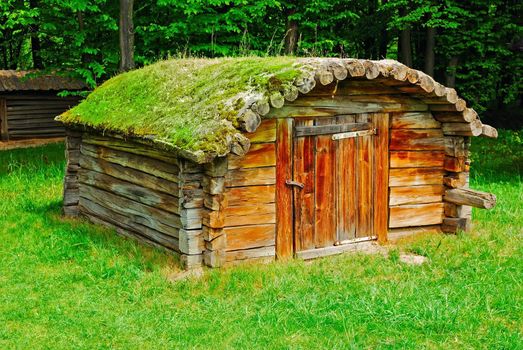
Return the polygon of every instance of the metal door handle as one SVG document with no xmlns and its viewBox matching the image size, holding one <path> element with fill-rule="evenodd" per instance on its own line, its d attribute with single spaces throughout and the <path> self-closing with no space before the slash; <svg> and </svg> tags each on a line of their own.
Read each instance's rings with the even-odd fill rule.
<svg viewBox="0 0 523 350">
<path fill-rule="evenodd" d="M 298 187 L 302 189 L 304 188 L 304 184 L 302 183 L 287 179 L 285 183 L 286 183 L 286 185 L 290 186 L 294 186 Z"/>
</svg>

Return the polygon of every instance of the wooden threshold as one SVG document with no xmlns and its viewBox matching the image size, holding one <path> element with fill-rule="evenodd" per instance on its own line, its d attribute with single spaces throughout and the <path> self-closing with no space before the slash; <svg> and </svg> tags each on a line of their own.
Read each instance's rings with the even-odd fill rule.
<svg viewBox="0 0 523 350">
<path fill-rule="evenodd" d="M 306 260 L 323 257 L 340 254 L 347 252 L 357 252 L 359 251 L 366 252 L 374 250 L 376 246 L 376 241 L 368 237 L 366 237 L 366 240 L 352 243 L 337 245 L 321 248 L 307 250 L 301 251 L 296 253 L 296 257 L 300 259 Z"/>
<path fill-rule="evenodd" d="M 0 151 L 2 151 L 23 148 L 28 148 L 37 147 L 53 143 L 57 143 L 65 141 L 65 137 L 55 137 L 53 138 L 31 139 L 11 141 L 0 142 Z"/>
</svg>

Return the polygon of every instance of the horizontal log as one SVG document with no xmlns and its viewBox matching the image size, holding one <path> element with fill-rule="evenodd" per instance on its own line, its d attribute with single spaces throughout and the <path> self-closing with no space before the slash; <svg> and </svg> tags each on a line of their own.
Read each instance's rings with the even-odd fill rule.
<svg viewBox="0 0 523 350">
<path fill-rule="evenodd" d="M 85 133 L 83 137 L 83 142 L 88 144 L 100 146 L 114 150 L 140 156 L 146 156 L 142 158 L 151 158 L 175 165 L 186 173 L 197 173 L 202 172 L 201 166 L 192 162 L 180 159 L 176 157 L 171 153 L 162 151 L 134 142 L 127 141 L 115 138 L 101 136 Z"/>
<path fill-rule="evenodd" d="M 438 111 L 436 112 L 445 111 L 455 111 L 460 112 L 464 111 L 467 107 L 466 106 L 466 101 L 460 98 L 458 98 L 455 104 L 431 104 L 430 107 L 431 111 Z"/>
<path fill-rule="evenodd" d="M 8 115 L 8 120 L 11 121 L 21 121 L 26 120 L 28 119 L 37 121 L 42 120 L 53 120 L 57 116 L 54 114 L 31 114 L 29 115 L 23 114 L 19 115 Z M 62 124 L 63 123 L 57 121 L 61 126 Z"/>
<path fill-rule="evenodd" d="M 224 228 L 224 231 L 227 237 L 227 251 L 260 247 L 275 245 L 275 236 L 276 232 L 274 224 L 266 224 L 262 225 L 255 225 L 231 227 Z"/>
<path fill-rule="evenodd" d="M 414 112 L 410 113 L 393 113 L 391 120 L 392 121 L 391 126 L 392 129 L 437 129 L 441 127 L 441 123 L 434 119 L 431 113 L 427 112 Z"/>
<path fill-rule="evenodd" d="M 234 155 L 229 155 L 228 164 L 228 169 L 250 168 L 254 168 L 270 166 L 274 166 L 276 162 L 275 143 L 267 143 L 263 144 L 256 144 L 252 145 L 249 151 L 246 155 L 242 157 Z"/>
<path fill-rule="evenodd" d="M 86 198 L 82 198 L 79 207 L 82 214 L 88 216 L 90 219 L 94 217 L 101 221 L 101 223 L 107 226 L 110 226 L 122 228 L 133 234 L 154 242 L 164 247 L 177 251 L 179 251 L 178 244 L 178 233 L 166 235 L 166 234 L 134 221 L 128 215 L 123 215 L 117 211 L 109 209 L 99 204 L 99 203 Z"/>
<path fill-rule="evenodd" d="M 352 103 L 396 103 L 404 105 L 420 105 L 419 101 L 404 94 L 390 95 L 392 94 L 380 95 L 365 95 L 352 95 L 340 97 L 336 96 L 313 96 L 309 97 L 309 95 L 303 96 L 295 101 L 288 104 L 289 107 L 314 107 L 350 107 Z"/>
<path fill-rule="evenodd" d="M 471 225 L 471 219 L 469 218 L 444 218 L 443 222 L 441 226 L 443 232 L 448 233 L 456 233 L 462 231 L 466 232 L 470 231 Z"/>
<path fill-rule="evenodd" d="M 84 143 L 81 147 L 81 153 L 85 155 L 93 158 L 102 160 L 106 162 L 137 170 L 144 173 L 176 183 L 180 182 L 180 170 L 178 166 L 155 159 L 150 158 L 113 149 Z"/>
<path fill-rule="evenodd" d="M 445 149 L 445 141 L 441 129 L 391 129 L 390 134 L 390 142 L 389 149 L 393 151 L 406 151 L 419 150 L 436 151 Z"/>
<path fill-rule="evenodd" d="M 467 136 L 479 136 L 482 132 L 482 125 L 481 120 L 477 119 L 470 123 L 443 123 L 442 126 L 443 133 L 446 135 Z"/>
<path fill-rule="evenodd" d="M 376 81 L 363 81 L 347 80 L 349 81 L 335 82 L 325 86 L 317 86 L 314 90 L 306 95 L 309 97 L 341 96 L 339 97 L 357 95 L 398 95 L 399 91 L 393 87 L 385 86 L 375 82 Z"/>
<path fill-rule="evenodd" d="M 82 203 L 82 197 L 95 203 L 129 218 L 133 222 L 145 226 L 174 237 L 178 238 L 178 231 L 182 226 L 181 218 L 178 216 L 160 209 L 148 206 L 143 204 L 109 192 L 86 185 L 80 186 L 80 206 Z M 202 228 L 195 223 L 191 228 L 196 229 Z"/>
<path fill-rule="evenodd" d="M 276 206 L 274 202 L 269 204 L 248 205 L 242 206 L 228 206 L 225 210 L 225 226 L 236 226 L 260 224 L 276 223 Z"/>
<path fill-rule="evenodd" d="M 225 177 L 225 183 L 226 187 L 239 187 L 257 185 L 270 185 L 275 184 L 276 180 L 276 168 L 272 166 L 270 167 L 255 168 L 239 169 L 229 170 Z"/>
<path fill-rule="evenodd" d="M 231 251 L 226 251 L 226 261 L 229 262 L 239 261 L 251 259 L 258 259 L 262 258 L 275 257 L 275 246 L 265 246 L 267 247 L 254 248 L 250 249 L 246 249 Z"/>
<path fill-rule="evenodd" d="M 39 128 L 23 129 L 13 130 L 9 130 L 9 134 L 13 136 L 15 136 L 20 135 L 18 136 L 27 135 L 61 135 L 65 136 L 65 129 L 60 126 L 56 126 L 58 127 Z"/>
<path fill-rule="evenodd" d="M 496 196 L 493 194 L 474 190 L 465 188 L 457 188 L 455 189 L 449 189 L 445 191 L 444 199 L 445 201 L 460 205 L 467 205 L 479 208 L 488 209 L 493 208 L 496 204 Z"/>
<path fill-rule="evenodd" d="M 261 122 L 259 127 L 257 128 L 255 132 L 250 133 L 246 133 L 245 136 L 250 140 L 251 144 L 262 143 L 274 142 L 276 139 L 276 119 L 266 119 Z"/>
<path fill-rule="evenodd" d="M 483 124 L 481 136 L 492 138 L 497 138 L 498 136 L 498 131 L 493 127 L 492 126 Z"/>
<path fill-rule="evenodd" d="M 440 202 L 442 202 L 442 198 L 444 191 L 444 186 L 440 185 L 424 185 L 420 186 L 394 187 L 390 187 L 389 201 L 389 205 L 418 204 Z"/>
<path fill-rule="evenodd" d="M 438 151 L 390 151 L 390 168 L 402 168 L 443 167 L 444 157 L 444 152 Z"/>
<path fill-rule="evenodd" d="M 435 119 L 441 122 L 448 123 L 469 123 L 477 119 L 478 119 L 478 114 L 472 108 L 468 108 L 461 112 L 441 112 L 433 111 L 432 113 Z"/>
<path fill-rule="evenodd" d="M 403 228 L 389 229 L 387 238 L 388 242 L 394 242 L 404 238 L 411 237 L 419 235 L 438 234 L 442 233 L 441 225 L 430 225 L 426 226 Z"/>
<path fill-rule="evenodd" d="M 202 184 L 204 192 L 213 195 L 217 195 L 223 193 L 223 192 L 225 188 L 225 177 L 216 177 L 204 176 L 203 181 L 202 179 Z"/>
<path fill-rule="evenodd" d="M 439 185 L 443 183 L 444 171 L 440 168 L 395 168 L 389 170 L 389 186 L 393 187 L 396 186 L 405 186 L 428 185 Z"/>
<path fill-rule="evenodd" d="M 306 118 L 315 117 L 331 117 L 336 115 L 345 114 L 376 113 L 398 112 L 409 111 L 419 112 L 420 111 L 427 111 L 428 108 L 426 104 L 420 103 L 409 104 L 395 103 L 365 102 L 352 102 L 340 107 L 332 107 L 312 106 L 308 107 L 290 106 L 286 105 L 280 109 L 272 110 L 269 116 L 275 118 L 285 118 L 289 117 L 298 118 L 302 117 Z"/>
<path fill-rule="evenodd" d="M 441 224 L 444 216 L 444 207 L 443 203 L 431 203 L 429 204 L 403 205 L 402 206 L 390 207 L 389 212 L 389 228 L 420 226 Z"/>
<path fill-rule="evenodd" d="M 86 170 L 82 170 L 79 175 L 79 182 L 97 188 L 122 196 L 134 201 L 170 212 L 174 214 L 180 214 L 179 202 L 179 198 L 157 191 L 152 190 L 148 188 L 121 180 L 105 174 L 94 171 Z"/>
<path fill-rule="evenodd" d="M 254 186 L 227 188 L 226 194 L 228 201 L 228 206 L 241 206 L 250 204 L 254 203 L 258 204 L 267 203 L 275 203 L 275 185 L 265 185 L 261 186 Z"/>
</svg>

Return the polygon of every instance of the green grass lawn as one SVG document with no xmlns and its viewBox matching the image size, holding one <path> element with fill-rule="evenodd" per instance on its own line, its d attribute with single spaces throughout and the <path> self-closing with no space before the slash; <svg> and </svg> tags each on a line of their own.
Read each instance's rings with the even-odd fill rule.
<svg viewBox="0 0 523 350">
<path fill-rule="evenodd" d="M 433 235 L 402 242 L 388 256 L 344 255 L 305 263 L 298 261 L 265 265 L 252 265 L 209 271 L 199 280 L 191 279 L 173 283 L 167 278 L 179 270 L 176 260 L 162 253 L 116 236 L 112 231 L 91 225 L 81 220 L 64 220 L 60 218 L 61 190 L 64 162 L 62 145 L 0 153 L 0 349 L 201 348 L 220 349 L 224 348 L 371 349 L 522 349 L 523 342 L 523 132 L 502 132 L 498 140 L 474 139 L 472 188 L 497 193 L 499 205 L 491 211 L 474 210 L 474 230 L 469 234 L 455 236 Z M 400 263 L 396 249 L 421 254 L 429 258 L 429 264 L 413 266 Z"/>
</svg>

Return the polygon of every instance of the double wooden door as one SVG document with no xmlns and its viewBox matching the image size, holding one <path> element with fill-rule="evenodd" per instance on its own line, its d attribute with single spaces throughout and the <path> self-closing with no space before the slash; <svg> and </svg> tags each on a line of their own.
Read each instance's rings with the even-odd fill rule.
<svg viewBox="0 0 523 350">
<path fill-rule="evenodd" d="M 334 117 L 309 119 L 295 118 L 294 125 L 292 156 L 293 154 L 292 179 L 287 181 L 287 185 L 293 188 L 294 253 L 373 238 L 386 228 L 387 214 L 388 114 L 377 113 L 372 114 L 343 115 Z"/>
</svg>

